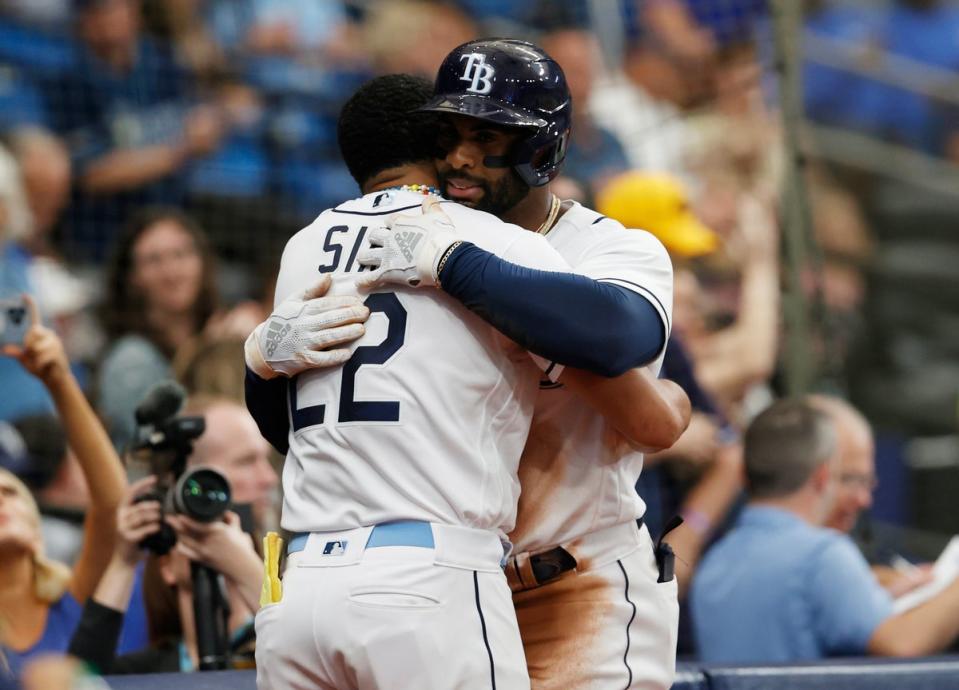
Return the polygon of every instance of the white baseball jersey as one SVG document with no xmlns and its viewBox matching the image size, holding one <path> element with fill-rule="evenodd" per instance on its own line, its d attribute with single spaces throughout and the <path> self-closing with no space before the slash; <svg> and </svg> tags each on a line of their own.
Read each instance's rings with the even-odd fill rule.
<svg viewBox="0 0 959 690">
<path fill-rule="evenodd" d="M 517 551 L 533 552 L 642 516 L 646 507 L 634 488 L 642 469 L 643 455 L 633 450 L 601 415 L 556 382 L 562 367 L 547 368 L 548 380 L 544 380 L 536 403 L 533 423 L 520 466 L 521 492 L 516 527 L 510 536 Z M 627 230 L 619 223 L 575 203 L 545 236 L 574 272 L 635 291 L 649 300 L 656 307 L 668 335 L 671 324 L 672 296 L 672 266 L 666 250 L 652 234 L 639 230 Z M 648 368 L 657 375 L 662 363 L 662 352 Z"/>
<path fill-rule="evenodd" d="M 283 472 L 284 499 L 281 525 L 295 532 L 325 532 L 406 519 L 506 531 L 513 528 L 518 491 L 517 466 L 527 436 L 540 374 L 531 356 L 439 289 L 391 288 L 374 290 L 364 301 L 371 311 L 364 336 L 352 344 L 353 357 L 341 367 L 303 372 L 289 384 L 290 445 Z M 315 283 L 321 273 L 333 273 L 332 294 L 358 294 L 353 278 L 360 269 L 355 259 L 367 232 L 395 212 L 421 213 L 422 194 L 393 190 L 369 194 L 322 213 L 312 224 L 295 235 L 286 246 L 277 283 L 276 304 Z M 488 214 L 449 203 L 442 205 L 467 240 L 503 258 L 546 269 L 562 269 L 565 265 L 545 238 L 504 223 Z"/>
</svg>

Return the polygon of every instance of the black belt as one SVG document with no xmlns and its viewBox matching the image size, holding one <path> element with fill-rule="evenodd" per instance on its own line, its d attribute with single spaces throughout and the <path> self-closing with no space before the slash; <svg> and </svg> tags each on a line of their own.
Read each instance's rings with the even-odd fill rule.
<svg viewBox="0 0 959 690">
<path fill-rule="evenodd" d="M 547 551 L 531 555 L 529 559 L 531 569 L 537 584 L 541 585 L 554 579 L 567 572 L 576 568 L 577 562 L 574 556 L 561 546 L 557 546 Z M 644 521 L 642 517 L 637 520 L 637 528 L 642 528 Z"/>
</svg>

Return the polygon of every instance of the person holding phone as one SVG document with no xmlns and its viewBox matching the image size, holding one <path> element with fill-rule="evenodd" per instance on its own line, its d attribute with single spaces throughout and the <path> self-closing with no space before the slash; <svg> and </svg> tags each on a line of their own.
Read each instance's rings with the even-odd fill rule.
<svg viewBox="0 0 959 690">
<path fill-rule="evenodd" d="M 53 331 L 41 325 L 36 306 L 31 296 L 23 296 L 29 324 L 20 343 L 3 343 L 0 354 L 16 359 L 24 369 L 42 382 L 52 399 L 65 431 L 68 443 L 78 460 L 90 490 L 91 503 L 85 520 L 83 546 L 73 569 L 45 557 L 36 502 L 26 486 L 10 472 L 0 469 L 0 572 L 5 573 L 0 593 L 0 617 L 9 664 L 15 673 L 27 659 L 42 652 L 61 652 L 66 650 L 72 632 L 80 618 L 80 605 L 93 591 L 109 561 L 113 550 L 116 511 L 124 495 L 126 480 L 122 465 L 106 433 L 72 373 L 61 341 Z"/>
</svg>

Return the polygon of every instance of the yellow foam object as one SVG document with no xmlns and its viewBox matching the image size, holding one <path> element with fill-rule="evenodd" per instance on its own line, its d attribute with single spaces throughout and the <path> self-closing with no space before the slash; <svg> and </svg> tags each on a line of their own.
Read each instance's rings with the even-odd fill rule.
<svg viewBox="0 0 959 690">
<path fill-rule="evenodd" d="M 718 248 L 720 243 L 719 236 L 700 221 L 690 209 L 685 188 L 679 180 L 667 174 L 630 171 L 613 178 L 597 195 L 596 208 L 601 214 L 618 221 L 628 228 L 636 228 L 649 231 L 659 239 L 670 253 L 676 256 L 691 258 L 710 254 Z"/>
<path fill-rule="evenodd" d="M 282 583 L 279 576 L 279 563 L 284 541 L 277 533 L 272 531 L 267 533 L 263 540 L 264 579 L 260 597 L 260 606 L 279 602 L 282 597 Z"/>
</svg>

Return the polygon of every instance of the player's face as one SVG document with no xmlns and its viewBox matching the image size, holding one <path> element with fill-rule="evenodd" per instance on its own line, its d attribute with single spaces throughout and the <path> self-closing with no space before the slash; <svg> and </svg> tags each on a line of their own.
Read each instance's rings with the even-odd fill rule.
<svg viewBox="0 0 959 690">
<path fill-rule="evenodd" d="M 441 189 L 445 197 L 471 207 L 499 216 L 516 206 L 529 193 L 529 188 L 511 167 L 487 167 L 484 162 L 488 156 L 506 156 L 520 135 L 515 129 L 500 127 L 479 119 L 456 115 L 452 115 L 445 119 L 439 128 L 438 143 L 445 156 L 436 162 Z"/>
</svg>

